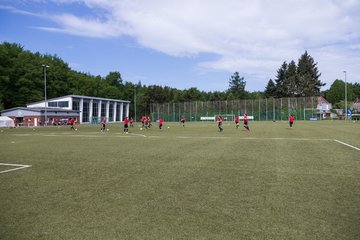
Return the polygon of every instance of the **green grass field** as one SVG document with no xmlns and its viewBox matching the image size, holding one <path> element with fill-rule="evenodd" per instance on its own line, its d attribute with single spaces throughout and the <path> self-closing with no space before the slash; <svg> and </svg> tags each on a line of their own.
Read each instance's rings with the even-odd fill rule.
<svg viewBox="0 0 360 240">
<path fill-rule="evenodd" d="M 156 126 L 149 130 L 140 130 L 137 125 L 127 134 L 122 133 L 122 125 L 109 125 L 110 132 L 100 133 L 100 126 L 78 126 L 78 131 L 72 132 L 66 127 L 4 129 L 0 134 L 0 163 L 24 164 L 32 166 L 0 174 L 0 240 L 31 239 L 106 239 L 302 239 L 322 239 L 326 240 L 351 239 L 360 239 L 360 123 L 333 121 L 296 121 L 293 129 L 289 128 L 286 122 L 250 122 L 251 132 L 235 129 L 234 124 L 224 123 L 224 132 L 218 133 L 216 123 L 188 123 L 184 129 L 175 123 L 164 123 L 165 127 L 161 132 Z M 0 165 L 0 172 L 16 168 L 16 166 Z"/>
</svg>

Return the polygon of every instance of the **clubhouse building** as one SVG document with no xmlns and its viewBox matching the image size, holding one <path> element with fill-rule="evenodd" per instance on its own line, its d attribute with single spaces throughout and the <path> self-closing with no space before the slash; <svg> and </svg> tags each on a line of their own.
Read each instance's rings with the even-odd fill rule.
<svg viewBox="0 0 360 240">
<path fill-rule="evenodd" d="M 41 101 L 27 104 L 27 107 L 18 107 L 2 111 L 0 115 L 10 117 L 14 120 L 16 125 L 31 126 L 40 126 L 45 124 L 45 114 L 47 119 L 47 125 L 60 125 L 67 124 L 68 118 L 73 118 L 79 124 L 96 124 L 101 122 L 101 119 L 106 118 L 108 122 L 122 122 L 124 118 L 129 115 L 129 109 L 130 101 L 119 100 L 115 99 L 93 97 L 76 95 L 69 95 L 61 97 L 46 100 L 46 106 L 45 101 Z"/>
</svg>

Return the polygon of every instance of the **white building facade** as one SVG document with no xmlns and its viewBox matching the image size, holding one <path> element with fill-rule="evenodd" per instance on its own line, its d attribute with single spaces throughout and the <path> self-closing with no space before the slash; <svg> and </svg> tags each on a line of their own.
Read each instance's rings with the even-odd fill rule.
<svg viewBox="0 0 360 240">
<path fill-rule="evenodd" d="M 95 124 L 100 123 L 103 118 L 106 118 L 107 122 L 122 122 L 125 118 L 129 116 L 129 111 L 130 101 L 86 96 L 76 95 L 69 95 L 61 97 L 46 100 L 46 106 L 44 101 L 27 104 L 27 108 L 55 108 L 79 111 L 80 113 L 79 120 L 80 118 L 80 124 L 86 123 L 91 124 Z"/>
</svg>

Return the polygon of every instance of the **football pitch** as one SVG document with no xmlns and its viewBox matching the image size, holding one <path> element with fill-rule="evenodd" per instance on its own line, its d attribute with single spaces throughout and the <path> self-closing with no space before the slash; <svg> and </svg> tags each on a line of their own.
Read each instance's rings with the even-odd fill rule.
<svg viewBox="0 0 360 240">
<path fill-rule="evenodd" d="M 216 123 L 187 123 L 184 129 L 177 123 L 164 123 L 164 129 L 159 130 L 156 123 L 151 129 L 140 129 L 138 123 L 124 135 L 121 124 L 108 125 L 109 132 L 100 132 L 100 126 L 80 125 L 77 131 L 70 131 L 69 127 L 3 129 L 0 136 L 0 240 L 30 239 L 38 240 L 59 239 L 283 239 L 322 239 L 326 240 L 351 239 L 360 239 L 360 123 L 337 121 L 297 121 L 291 130 L 286 122 L 254 122 L 249 124 L 251 131 L 246 131 L 240 126 L 238 130 L 233 123 L 224 123 L 224 131 L 219 133 Z"/>
</svg>

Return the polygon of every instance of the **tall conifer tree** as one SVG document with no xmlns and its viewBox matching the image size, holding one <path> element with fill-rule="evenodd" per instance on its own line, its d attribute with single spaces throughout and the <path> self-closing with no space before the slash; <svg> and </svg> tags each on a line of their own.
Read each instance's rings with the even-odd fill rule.
<svg viewBox="0 0 360 240">
<path fill-rule="evenodd" d="M 313 58 L 305 51 L 305 52 L 300 58 L 298 62 L 297 72 L 299 77 L 298 96 L 318 96 L 320 93 L 320 88 L 326 84 L 322 83 L 320 79 L 321 73 L 320 74 L 317 67 L 317 63 L 315 63 Z"/>
<path fill-rule="evenodd" d="M 285 60 L 279 70 L 278 68 L 277 75 L 275 80 L 276 86 L 276 96 L 278 97 L 282 97 L 286 96 L 287 89 L 286 84 L 286 74 L 288 66 Z"/>
</svg>

